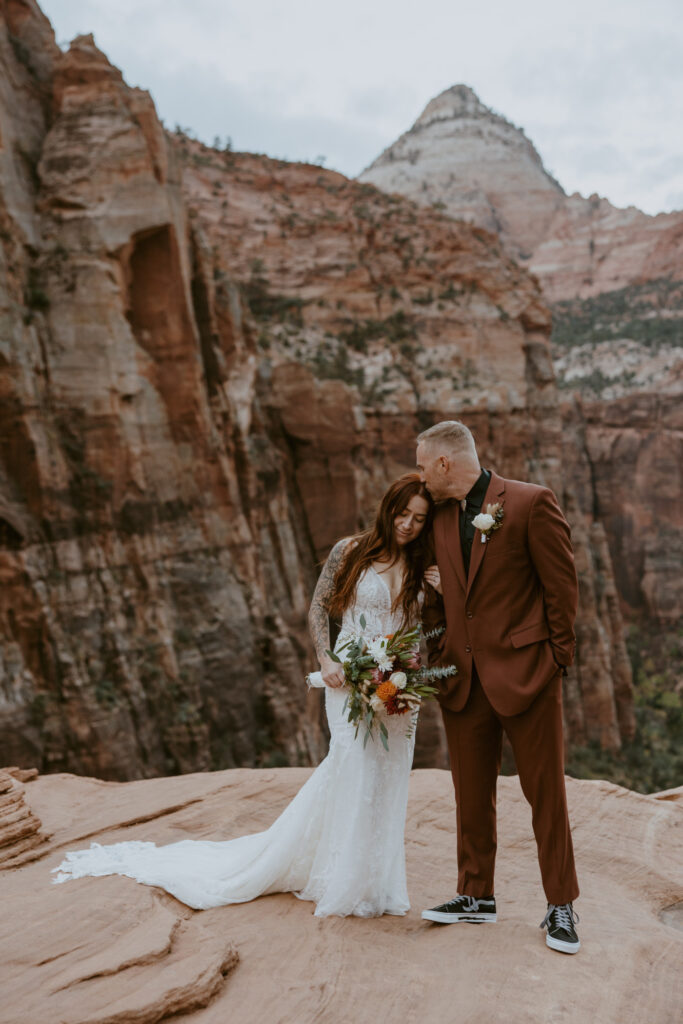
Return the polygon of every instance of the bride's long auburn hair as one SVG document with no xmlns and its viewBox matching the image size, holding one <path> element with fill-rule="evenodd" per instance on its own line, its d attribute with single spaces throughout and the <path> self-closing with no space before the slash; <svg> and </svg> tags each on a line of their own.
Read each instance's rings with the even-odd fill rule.
<svg viewBox="0 0 683 1024">
<path fill-rule="evenodd" d="M 401 550 L 394 537 L 394 521 L 415 495 L 424 498 L 428 505 L 425 522 L 419 536 L 402 548 L 405 559 L 405 572 L 403 585 L 395 601 L 392 611 L 403 608 L 403 625 L 419 617 L 418 596 L 422 585 L 424 572 L 432 560 L 430 536 L 434 507 L 433 501 L 417 473 L 406 473 L 391 484 L 381 500 L 374 525 L 351 539 L 349 546 L 335 578 L 333 594 L 329 601 L 328 612 L 332 618 L 340 620 L 344 611 L 353 601 L 358 581 L 363 571 L 375 561 L 388 555 L 392 564 L 400 558 Z"/>
</svg>

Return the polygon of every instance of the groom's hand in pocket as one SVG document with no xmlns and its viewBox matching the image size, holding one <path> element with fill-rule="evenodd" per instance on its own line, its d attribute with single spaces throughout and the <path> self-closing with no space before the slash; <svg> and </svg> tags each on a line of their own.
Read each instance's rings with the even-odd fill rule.
<svg viewBox="0 0 683 1024">
<path fill-rule="evenodd" d="M 321 662 L 321 673 L 325 685 L 335 688 L 339 688 L 345 684 L 345 675 L 344 670 L 341 664 L 332 660 L 329 656 L 324 656 Z"/>
<path fill-rule="evenodd" d="M 558 670 L 561 670 L 562 676 L 564 677 L 568 675 L 568 670 L 566 666 L 559 662 L 555 654 L 555 652 L 551 645 L 552 652 L 554 661 Z"/>
</svg>

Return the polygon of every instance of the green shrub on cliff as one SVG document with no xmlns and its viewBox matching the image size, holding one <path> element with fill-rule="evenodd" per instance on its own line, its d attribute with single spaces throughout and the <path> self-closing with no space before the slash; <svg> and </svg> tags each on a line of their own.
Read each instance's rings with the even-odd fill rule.
<svg viewBox="0 0 683 1024">
<path fill-rule="evenodd" d="M 664 344 L 680 344 L 683 334 L 683 283 L 662 278 L 637 285 L 633 285 L 584 299 L 573 299 L 554 303 L 552 342 L 557 349 L 566 349 L 577 345 L 615 340 L 625 338 L 642 343 L 655 351 Z"/>
<path fill-rule="evenodd" d="M 596 744 L 572 749 L 566 765 L 567 774 L 579 778 L 604 778 L 639 792 L 650 793 L 683 785 L 683 629 L 654 634 L 650 628 L 633 625 L 628 631 L 627 642 L 634 673 L 634 697 L 636 721 L 636 734 L 633 741 L 626 743 L 619 752 L 604 751 Z"/>
</svg>

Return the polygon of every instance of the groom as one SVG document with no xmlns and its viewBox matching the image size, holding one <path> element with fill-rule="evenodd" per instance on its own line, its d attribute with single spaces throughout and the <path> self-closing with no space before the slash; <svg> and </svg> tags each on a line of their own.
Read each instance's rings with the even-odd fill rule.
<svg viewBox="0 0 683 1024">
<path fill-rule="evenodd" d="M 435 586 L 425 604 L 425 631 L 445 626 L 445 632 L 429 642 L 431 664 L 457 664 L 458 674 L 444 679 L 439 697 L 447 738 L 457 806 L 458 866 L 458 895 L 421 916 L 436 922 L 495 921 L 494 868 L 496 849 L 496 789 L 504 731 L 512 746 L 523 792 L 530 805 L 542 879 L 548 905 L 543 923 L 549 948 L 572 954 L 580 948 L 572 902 L 579 895 L 564 784 L 561 679 L 574 657 L 577 581 L 568 525 L 550 489 L 501 477 L 481 467 L 470 429 L 458 421 L 443 421 L 418 435 L 417 470 L 438 507 L 434 518 L 434 542 L 438 569 L 429 570 L 425 578 Z"/>
</svg>

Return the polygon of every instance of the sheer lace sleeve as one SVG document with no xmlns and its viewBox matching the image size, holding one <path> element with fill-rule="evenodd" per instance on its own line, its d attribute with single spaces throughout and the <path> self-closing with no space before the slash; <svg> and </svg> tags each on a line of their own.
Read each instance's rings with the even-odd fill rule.
<svg viewBox="0 0 683 1024">
<path fill-rule="evenodd" d="M 334 582 L 338 571 L 343 561 L 350 544 L 350 538 L 344 538 L 334 545 L 323 567 L 316 586 L 311 603 L 308 618 L 310 632 L 319 662 L 321 663 L 326 651 L 330 648 L 329 617 L 328 610 L 334 587 Z"/>
</svg>

